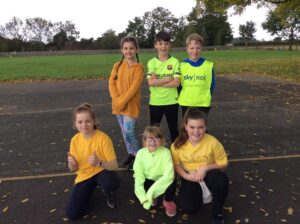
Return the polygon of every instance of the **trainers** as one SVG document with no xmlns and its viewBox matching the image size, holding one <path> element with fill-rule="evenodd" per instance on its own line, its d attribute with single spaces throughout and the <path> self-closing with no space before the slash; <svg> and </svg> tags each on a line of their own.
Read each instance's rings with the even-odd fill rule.
<svg viewBox="0 0 300 224">
<path fill-rule="evenodd" d="M 132 164 L 133 166 L 133 164 L 132 160 L 133 162 L 135 158 L 136 157 L 130 154 L 129 155 L 126 160 L 125 160 L 122 162 L 122 166 L 123 168 L 127 167 Z"/>
<path fill-rule="evenodd" d="M 111 208 L 114 208 L 118 206 L 119 205 L 119 201 L 117 197 L 116 196 L 115 192 L 111 191 L 107 191 L 103 190 L 106 200 L 107 205 Z"/>
<path fill-rule="evenodd" d="M 127 168 L 130 172 L 131 171 L 133 170 L 134 160 L 135 162 L 135 158 L 134 156 Z"/>
<path fill-rule="evenodd" d="M 176 209 L 176 205 L 173 201 L 169 201 L 163 200 L 163 204 L 166 210 L 166 215 L 170 217 L 172 217 L 176 215 L 177 213 Z"/>
<path fill-rule="evenodd" d="M 218 217 L 213 217 L 212 222 L 212 224 L 224 224 L 224 220 L 222 215 L 218 215 Z"/>
</svg>

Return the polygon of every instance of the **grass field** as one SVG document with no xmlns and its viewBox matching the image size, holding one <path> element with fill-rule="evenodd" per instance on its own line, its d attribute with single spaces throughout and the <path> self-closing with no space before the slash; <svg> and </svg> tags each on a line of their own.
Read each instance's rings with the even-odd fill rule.
<svg viewBox="0 0 300 224">
<path fill-rule="evenodd" d="M 0 58 L 0 82 L 32 81 L 45 80 L 87 79 L 94 78 L 106 78 L 109 76 L 113 63 L 119 60 L 121 56 L 120 54 L 102 54 L 100 55 L 77 55 L 55 56 L 26 57 L 8 58 Z M 203 52 L 203 57 L 214 62 L 215 66 L 216 74 L 258 74 L 269 75 L 300 81 L 300 51 L 296 51 L 256 50 L 224 50 L 222 51 L 207 51 Z M 139 55 L 144 66 L 150 58 L 154 56 L 154 53 L 143 53 Z M 175 52 L 171 54 L 181 60 L 187 57 L 186 52 Z"/>
</svg>

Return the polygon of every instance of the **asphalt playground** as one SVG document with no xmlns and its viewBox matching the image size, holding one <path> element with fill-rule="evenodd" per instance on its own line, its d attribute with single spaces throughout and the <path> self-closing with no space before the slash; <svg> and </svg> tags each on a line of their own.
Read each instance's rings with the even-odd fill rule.
<svg viewBox="0 0 300 224">
<path fill-rule="evenodd" d="M 300 84 L 289 81 L 278 80 L 267 76 L 245 75 L 219 75 L 217 81 L 208 126 L 210 134 L 214 135 L 222 142 L 229 157 L 230 163 L 226 171 L 230 180 L 230 190 L 224 209 L 225 220 L 227 224 L 247 223 L 260 224 L 277 224 L 281 223 L 300 224 Z M 79 80 L 71 81 L 21 83 L 14 84 L 6 83 L 0 85 L 0 224 L 18 223 L 23 224 L 58 223 L 72 223 L 65 217 L 65 207 L 69 197 L 75 175 L 68 171 L 66 163 L 66 155 L 71 137 L 75 134 L 71 118 L 73 109 L 81 103 L 88 102 L 93 105 L 99 119 L 100 127 L 112 138 L 119 162 L 126 158 L 126 151 L 116 119 L 111 113 L 111 107 L 107 80 Z M 91 203 L 91 211 L 81 220 L 74 223 L 125 224 L 145 223 L 152 224 L 203 224 L 210 224 L 210 204 L 206 205 L 194 215 L 187 215 L 180 211 L 175 217 L 170 218 L 165 215 L 161 202 L 149 211 L 144 210 L 134 197 L 132 172 L 121 169 L 117 171 L 123 181 L 118 193 L 121 203 L 119 207 L 112 209 L 107 207 L 100 190 L 95 190 Z M 136 131 L 140 138 L 144 127 L 149 123 L 148 100 L 148 89 L 145 82 L 142 88 L 142 112 L 136 124 Z M 162 128 L 167 135 L 166 122 L 162 121 Z"/>
</svg>

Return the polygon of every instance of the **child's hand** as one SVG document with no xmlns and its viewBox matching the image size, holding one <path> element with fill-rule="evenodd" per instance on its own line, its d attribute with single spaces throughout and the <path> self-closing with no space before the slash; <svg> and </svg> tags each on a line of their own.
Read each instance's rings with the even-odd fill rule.
<svg viewBox="0 0 300 224">
<path fill-rule="evenodd" d="M 94 152 L 90 157 L 89 155 L 88 161 L 91 166 L 97 166 L 100 161 L 97 156 L 95 150 Z"/>
<path fill-rule="evenodd" d="M 72 155 L 68 152 L 67 155 L 68 155 L 67 159 L 68 163 L 68 167 L 72 172 L 77 170 L 78 168 L 78 164 L 74 156 Z"/>
<path fill-rule="evenodd" d="M 195 177 L 198 183 L 198 181 L 203 181 L 205 177 L 207 172 L 206 167 L 204 164 L 202 167 L 201 165 L 200 169 L 199 167 L 195 174 Z"/>
</svg>

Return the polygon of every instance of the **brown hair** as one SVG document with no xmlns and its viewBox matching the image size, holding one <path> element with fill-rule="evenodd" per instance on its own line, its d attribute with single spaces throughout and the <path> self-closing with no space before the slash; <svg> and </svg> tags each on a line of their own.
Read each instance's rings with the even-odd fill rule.
<svg viewBox="0 0 300 224">
<path fill-rule="evenodd" d="M 157 33 L 154 38 L 154 43 L 159 42 L 157 41 L 161 41 L 170 42 L 171 40 L 171 35 L 168 33 L 164 31 L 161 31 Z"/>
<path fill-rule="evenodd" d="M 204 120 L 206 126 L 207 124 L 207 117 L 203 112 L 196 108 L 189 108 L 186 112 L 183 118 L 179 135 L 179 137 L 177 137 L 173 144 L 174 144 L 176 150 L 177 149 L 181 147 L 181 146 L 185 144 L 189 137 L 187 132 L 185 128 L 185 124 L 186 126 L 189 120 Z"/>
<path fill-rule="evenodd" d="M 148 135 L 152 135 L 157 138 L 161 139 L 161 144 L 162 146 L 165 145 L 165 140 L 159 127 L 155 126 L 147 126 L 144 131 L 143 136 L 143 144 L 144 144 Z"/>
<path fill-rule="evenodd" d="M 201 45 L 202 47 L 203 45 L 203 40 L 202 36 L 196 33 L 192 33 L 194 34 L 191 34 L 187 37 L 186 42 L 186 46 L 188 46 L 192 40 L 199 42 Z"/>
<path fill-rule="evenodd" d="M 123 37 L 120 42 L 120 46 L 122 50 L 124 43 L 128 42 L 132 42 L 136 48 L 136 49 L 140 48 L 138 46 L 138 42 L 136 38 L 127 36 L 125 37 Z M 116 76 L 115 75 L 114 80 L 117 80 L 118 78 L 118 70 L 122 63 L 123 63 L 124 56 L 122 53 L 122 57 L 117 67 Z M 139 57 L 137 52 L 136 54 L 136 58 L 138 63 L 139 63 Z"/>
<path fill-rule="evenodd" d="M 75 108 L 75 110 L 73 112 L 73 117 L 72 115 L 73 123 L 74 125 L 76 121 L 76 117 L 78 113 L 86 112 L 90 114 L 94 122 L 94 129 L 97 129 L 97 125 L 96 123 L 97 121 L 95 113 L 91 105 L 92 104 L 86 103 L 84 103 Z"/>
</svg>

